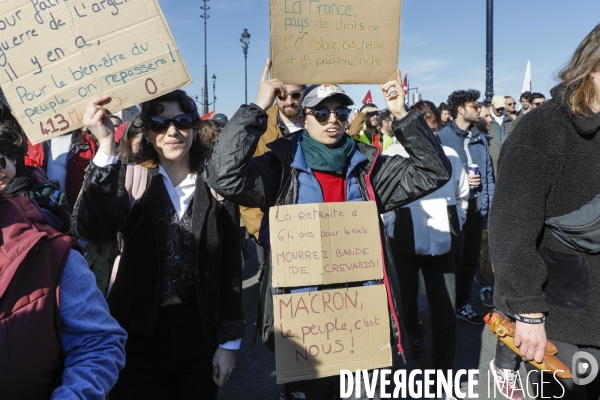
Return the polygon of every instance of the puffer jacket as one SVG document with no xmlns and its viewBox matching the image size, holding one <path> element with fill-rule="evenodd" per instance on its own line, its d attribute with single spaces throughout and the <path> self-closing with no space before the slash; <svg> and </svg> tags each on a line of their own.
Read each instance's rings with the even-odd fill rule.
<svg viewBox="0 0 600 400">
<path fill-rule="evenodd" d="M 382 215 L 389 238 L 396 239 L 399 253 L 409 255 L 439 256 L 448 253 L 458 242 L 458 238 L 466 219 L 468 204 L 469 188 L 466 174 L 457 153 L 451 148 L 443 146 L 445 153 L 450 160 L 453 168 L 451 180 L 438 190 L 419 200 L 411 203 L 395 211 Z M 406 157 L 407 154 L 402 146 L 398 144 L 389 148 L 384 154 L 389 155 L 398 154 Z"/>
<path fill-rule="evenodd" d="M 217 139 L 211 159 L 207 161 L 204 178 L 208 185 L 226 198 L 248 207 L 259 207 L 266 213 L 271 206 L 297 204 L 304 188 L 300 187 L 306 172 L 292 166 L 295 158 L 301 133 L 279 139 L 269 145 L 271 151 L 259 157 L 252 158 L 258 141 L 267 128 L 267 114 L 258 106 L 251 104 L 240 108 Z M 432 192 L 449 180 L 452 168 L 450 162 L 421 115 L 411 111 L 405 118 L 392 122 L 396 137 L 406 148 L 412 158 L 380 156 L 378 149 L 363 143 L 357 143 L 357 149 L 364 158 L 349 174 L 353 174 L 364 201 L 375 201 L 380 213 L 393 210 Z M 381 222 L 380 229 L 385 258 L 384 279 L 392 307 L 392 325 L 394 334 L 398 336 L 398 349 L 402 355 L 400 324 L 402 306 L 398 280 L 391 255 L 390 246 Z M 261 313 L 262 321 L 257 321 L 257 328 L 261 330 L 263 341 L 270 349 L 274 349 L 272 309 L 272 297 L 274 293 L 270 280 L 270 262 L 262 282 L 260 299 L 265 311 Z"/>
<path fill-rule="evenodd" d="M 477 195 L 477 208 L 482 217 L 486 218 L 488 214 L 492 201 L 495 186 L 494 171 L 489 151 L 489 144 L 487 139 L 475 128 L 471 129 L 472 136 L 468 144 L 469 151 L 473 163 L 479 166 L 481 178 L 481 185 L 471 192 L 470 199 Z M 457 152 L 463 164 L 464 169 L 468 174 L 468 157 L 463 144 L 466 137 L 467 133 L 459 128 L 454 121 L 449 121 L 444 128 L 438 131 L 438 136 L 443 145 L 450 147 Z"/>
</svg>

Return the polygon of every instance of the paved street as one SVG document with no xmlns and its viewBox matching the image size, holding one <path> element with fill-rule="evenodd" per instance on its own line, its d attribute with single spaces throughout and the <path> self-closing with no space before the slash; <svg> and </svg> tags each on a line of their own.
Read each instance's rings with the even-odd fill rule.
<svg viewBox="0 0 600 400">
<path fill-rule="evenodd" d="M 228 384 L 220 393 L 219 398 L 223 400 L 277 400 L 284 385 L 277 385 L 275 371 L 275 357 L 261 342 L 259 337 L 254 345 L 254 324 L 256 320 L 259 289 L 257 278 L 258 266 L 253 242 L 248 244 L 252 256 L 251 260 L 246 260 L 243 277 L 244 314 L 246 321 L 246 336 L 243 340 L 242 347 L 238 354 L 236 369 Z M 488 385 L 489 364 L 495 353 L 495 336 L 484 326 L 475 326 L 459 319 L 457 326 L 458 347 L 456 365 L 456 369 L 480 369 L 479 384 L 475 392 L 479 394 L 479 399 L 498 399 L 502 398 L 498 393 L 494 398 L 493 387 Z M 401 357 L 395 354 L 393 370 L 406 367 L 409 371 L 416 368 L 423 369 L 429 368 L 430 352 L 430 347 L 414 358 L 407 347 L 406 352 L 408 365 L 403 366 Z M 425 322 L 427 328 L 426 337 L 427 344 L 431 344 L 431 332 L 429 328 L 429 316 L 427 312 L 427 302 L 425 296 L 419 296 L 420 319 Z M 482 306 L 478 297 L 478 287 L 474 285 L 471 302 L 475 311 L 482 314 L 488 312 L 487 308 Z M 521 376 L 525 376 L 523 367 Z"/>
</svg>

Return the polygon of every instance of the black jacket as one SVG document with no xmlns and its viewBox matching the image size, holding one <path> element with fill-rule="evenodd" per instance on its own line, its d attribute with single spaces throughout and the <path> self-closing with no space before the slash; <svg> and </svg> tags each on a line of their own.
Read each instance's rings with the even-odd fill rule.
<svg viewBox="0 0 600 400">
<path fill-rule="evenodd" d="M 291 171 L 289 166 L 293 160 L 293 147 L 291 142 L 298 134 L 276 140 L 269 147 L 273 150 L 253 159 L 254 150 L 261 135 L 265 132 L 267 124 L 267 114 L 256 105 L 252 104 L 240 108 L 218 137 L 210 160 L 207 160 L 204 176 L 207 184 L 227 199 L 248 207 L 259 207 L 265 212 L 276 203 L 277 196 Z M 391 211 L 428 194 L 447 182 L 451 175 L 452 168 L 450 162 L 421 115 L 416 112 L 411 112 L 404 118 L 393 122 L 394 134 L 412 158 L 378 155 L 378 150 L 370 146 L 358 144 L 360 151 L 370 160 L 362 168 L 358 181 L 369 180 L 373 190 L 379 213 Z M 279 204 L 296 204 L 294 185 L 291 186 Z"/>
<path fill-rule="evenodd" d="M 497 186 L 489 220 L 489 247 L 495 272 L 496 288 L 494 300 L 496 307 L 509 314 L 520 313 L 547 312 L 546 330 L 549 338 L 579 345 L 600 346 L 600 255 L 588 255 L 571 250 L 554 237 L 544 224 L 548 218 L 563 215 L 579 209 L 600 192 L 600 118 L 588 110 L 588 117 L 575 117 L 563 100 L 563 86 L 558 86 L 551 91 L 554 98 L 525 115 L 503 145 L 500 155 Z"/>
<path fill-rule="evenodd" d="M 149 171 L 148 187 L 145 193 L 130 210 L 129 195 L 124 186 L 126 170 L 120 164 L 103 167 L 92 166 L 86 177 L 79 205 L 77 227 L 80 235 L 86 239 L 95 240 L 109 239 L 121 231 L 123 238 L 123 250 L 115 283 L 107 300 L 112 315 L 126 331 L 152 336 L 161 301 L 160 266 L 159 261 L 167 250 L 166 233 L 168 223 L 164 210 L 163 200 L 164 182 L 157 169 Z M 241 253 L 239 238 L 239 209 L 232 203 L 226 200 L 221 207 L 199 175 L 195 191 L 192 220 L 195 239 L 196 291 L 204 335 L 217 326 L 217 341 L 221 344 L 244 336 L 244 325 L 242 312 Z"/>
<path fill-rule="evenodd" d="M 44 171 L 40 167 L 24 166 L 18 163 L 17 168 L 17 173 L 13 180 L 2 190 L 8 194 L 15 195 L 19 194 L 43 204 L 58 206 L 64 209 L 68 212 L 71 211 L 67 203 L 65 194 L 60 192 L 55 184 L 48 179 Z"/>
<path fill-rule="evenodd" d="M 226 198 L 248 207 L 260 207 L 267 216 L 269 207 L 276 205 L 296 204 L 298 193 L 298 172 L 289 168 L 294 156 L 295 144 L 300 133 L 279 139 L 269 145 L 271 151 L 253 159 L 254 152 L 261 135 L 267 130 L 267 115 L 259 106 L 252 105 L 242 106 L 226 126 L 215 144 L 211 159 L 207 161 L 204 178 L 209 185 Z M 359 151 L 368 158 L 355 172 L 363 193 L 369 194 L 365 201 L 372 199 L 376 201 L 379 213 L 390 211 L 426 195 L 444 184 L 451 177 L 451 164 L 421 115 L 414 111 L 401 120 L 392 123 L 397 138 L 412 158 L 380 156 L 378 149 L 361 143 L 357 144 Z M 385 252 L 385 262 L 395 310 L 402 312 L 398 280 L 385 230 L 380 222 L 380 230 Z M 261 288 L 261 301 L 266 302 L 266 309 L 270 308 L 271 294 L 269 271 L 265 271 L 266 278 Z M 258 329 L 268 329 L 273 320 L 257 324 Z M 268 332 L 262 331 L 263 342 Z M 394 326 L 396 321 L 392 318 Z"/>
</svg>

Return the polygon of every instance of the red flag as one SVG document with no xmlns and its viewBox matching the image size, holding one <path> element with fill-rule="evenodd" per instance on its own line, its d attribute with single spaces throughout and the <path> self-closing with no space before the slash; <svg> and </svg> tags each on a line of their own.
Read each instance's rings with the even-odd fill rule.
<svg viewBox="0 0 600 400">
<path fill-rule="evenodd" d="M 212 119 L 212 117 L 216 114 L 215 110 L 214 110 L 210 112 L 202 116 L 201 115 L 201 120 L 205 120 Z"/>
<path fill-rule="evenodd" d="M 408 94 L 408 85 L 407 74 L 406 72 L 402 86 L 403 90 L 404 90 L 405 94 Z"/>
<path fill-rule="evenodd" d="M 363 104 L 372 103 L 373 103 L 372 96 L 370 90 L 370 88 L 366 93 L 362 101 Z"/>
</svg>

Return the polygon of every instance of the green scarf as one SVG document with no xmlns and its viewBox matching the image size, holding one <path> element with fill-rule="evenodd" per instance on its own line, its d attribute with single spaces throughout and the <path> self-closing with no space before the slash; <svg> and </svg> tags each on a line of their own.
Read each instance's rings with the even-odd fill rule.
<svg viewBox="0 0 600 400">
<path fill-rule="evenodd" d="M 355 147 L 354 141 L 348 135 L 344 134 L 338 142 L 333 148 L 329 148 L 310 137 L 308 133 L 304 131 L 302 137 L 301 146 L 307 166 L 314 170 L 326 172 L 333 172 L 340 175 L 344 173 L 349 159 L 353 152 Z"/>
</svg>

